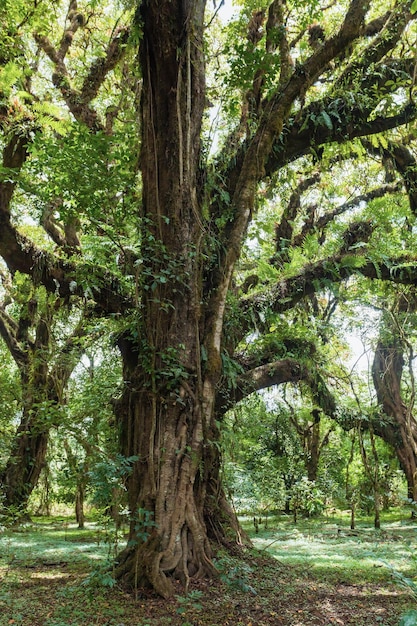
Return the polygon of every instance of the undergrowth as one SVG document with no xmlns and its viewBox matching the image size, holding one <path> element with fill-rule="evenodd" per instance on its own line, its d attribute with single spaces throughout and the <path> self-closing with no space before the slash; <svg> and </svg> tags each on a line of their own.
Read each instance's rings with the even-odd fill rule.
<svg viewBox="0 0 417 626">
<path fill-rule="evenodd" d="M 165 602 L 146 591 L 136 600 L 115 582 L 111 567 L 114 551 L 110 533 L 96 523 L 81 531 L 64 519 L 27 525 L 0 533 L 0 626 L 214 626 L 296 626 L 320 626 L 340 623 L 349 626 L 416 626 L 417 608 L 417 524 L 392 518 L 378 532 L 365 522 L 353 533 L 344 519 L 301 520 L 295 527 L 291 520 L 282 517 L 269 519 L 267 528 L 258 523 L 258 534 L 251 528 L 252 520 L 244 520 L 245 528 L 251 532 L 256 549 L 247 551 L 240 558 L 221 551 L 215 561 L 220 581 L 193 583 L 187 593 L 178 585 L 174 597 Z"/>
</svg>

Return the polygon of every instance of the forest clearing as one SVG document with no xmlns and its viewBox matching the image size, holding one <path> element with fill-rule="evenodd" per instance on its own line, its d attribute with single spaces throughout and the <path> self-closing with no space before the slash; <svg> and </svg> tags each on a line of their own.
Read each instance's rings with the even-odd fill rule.
<svg viewBox="0 0 417 626">
<path fill-rule="evenodd" d="M 331 516 L 302 522 L 296 526 L 286 516 L 270 517 L 268 530 L 261 528 L 258 534 L 251 532 L 255 547 L 237 558 L 224 553 L 216 561 L 220 579 L 210 582 L 200 581 L 192 585 L 187 594 L 179 585 L 174 597 L 166 602 L 151 592 L 126 593 L 112 577 L 111 566 L 115 537 L 99 525 L 91 524 L 82 532 L 66 518 L 42 520 L 0 535 L 0 626 L 13 624 L 25 626 L 223 626 L 397 626 L 401 615 L 417 606 L 416 582 L 412 588 L 404 580 L 416 577 L 417 529 L 414 523 L 399 519 L 397 511 L 384 518 L 382 530 L 375 530 L 369 520 L 362 520 L 355 531 L 350 530 L 348 516 L 340 517 Z M 251 519 L 242 522 L 250 530 Z"/>
</svg>

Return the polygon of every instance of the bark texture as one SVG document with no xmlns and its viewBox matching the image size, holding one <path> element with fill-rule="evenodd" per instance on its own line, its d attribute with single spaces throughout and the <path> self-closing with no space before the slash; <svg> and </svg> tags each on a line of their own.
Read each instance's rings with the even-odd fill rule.
<svg viewBox="0 0 417 626">
<path fill-rule="evenodd" d="M 172 593 L 171 576 L 178 577 L 187 588 L 189 578 L 215 574 L 204 516 L 207 480 L 211 460 L 208 436 L 212 423 L 215 382 L 220 373 L 219 349 L 209 351 L 210 371 L 202 374 L 200 352 L 206 327 L 201 306 L 202 298 L 200 243 L 203 237 L 201 211 L 201 189 L 199 178 L 201 124 L 205 99 L 203 44 L 204 2 L 166 2 L 142 3 L 140 17 L 143 28 L 140 56 L 143 75 L 141 164 L 143 189 L 142 213 L 143 235 L 142 249 L 144 261 L 140 278 L 142 309 L 135 342 L 124 340 L 121 345 L 125 369 L 124 376 L 128 383 L 118 408 L 123 454 L 139 457 L 128 483 L 129 505 L 132 517 L 129 546 L 120 556 L 116 574 L 136 587 L 149 584 L 161 595 L 167 597 Z"/>
<path fill-rule="evenodd" d="M 409 407 L 402 397 L 401 384 L 404 364 L 403 347 L 398 339 L 394 338 L 390 340 L 379 340 L 376 348 L 372 371 L 374 384 L 379 402 L 389 420 L 382 420 L 374 423 L 374 431 L 393 447 L 397 455 L 400 465 L 406 476 L 408 488 L 408 497 L 417 502 L 417 423 Z"/>
</svg>

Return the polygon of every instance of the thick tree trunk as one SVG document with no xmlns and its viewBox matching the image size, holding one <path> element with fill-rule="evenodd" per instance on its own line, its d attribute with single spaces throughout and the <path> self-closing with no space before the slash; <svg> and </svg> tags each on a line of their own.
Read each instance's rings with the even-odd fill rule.
<svg viewBox="0 0 417 626">
<path fill-rule="evenodd" d="M 138 286 L 141 296 L 141 310 L 134 333 L 121 339 L 120 346 L 124 362 L 125 391 L 117 406 L 123 455 L 138 457 L 127 484 L 131 521 L 129 545 L 118 558 L 116 576 L 135 587 L 150 585 L 165 598 L 174 592 L 170 577 L 179 579 L 187 589 L 190 577 L 215 576 L 215 572 L 205 515 L 211 490 L 210 477 L 217 474 L 216 457 L 210 435 L 214 430 L 214 405 L 217 382 L 221 374 L 220 340 L 224 309 L 224 297 L 216 307 L 204 309 L 201 250 L 205 234 L 202 224 L 202 190 L 199 174 L 201 125 L 205 99 L 203 45 L 204 1 L 164 0 L 158 3 L 142 2 L 140 16 L 143 32 L 140 57 L 143 78 L 142 101 L 142 269 Z M 203 371 L 201 353 L 203 344 L 206 356 Z"/>
<path fill-rule="evenodd" d="M 136 454 L 139 458 L 128 481 L 129 506 L 131 514 L 129 546 L 118 558 L 117 575 L 136 588 L 149 584 L 160 594 L 165 597 L 173 593 L 169 577 L 178 578 L 186 587 L 190 578 L 215 574 L 211 558 L 212 554 L 204 518 L 204 507 L 207 495 L 207 478 L 209 458 L 203 436 L 202 412 L 193 394 L 184 390 L 181 396 L 159 401 L 152 392 L 127 390 L 123 401 L 124 409 L 121 426 L 124 454 L 128 456 Z"/>
<path fill-rule="evenodd" d="M 3 496 L 2 506 L 8 514 L 18 519 L 27 518 L 27 506 L 30 495 L 37 484 L 41 472 L 45 463 L 49 433 L 49 429 L 45 430 L 37 428 L 36 417 L 26 410 L 15 436 L 12 450 L 7 464 L 0 478 Z"/>
<path fill-rule="evenodd" d="M 81 323 L 67 339 L 62 348 L 59 357 L 55 354 L 55 361 L 51 367 L 50 338 L 51 310 L 45 310 L 34 326 L 34 316 L 22 317 L 19 323 L 19 331 L 18 336 L 5 335 L 9 348 L 12 343 L 19 347 L 14 356 L 20 371 L 22 394 L 22 417 L 14 438 L 9 459 L 0 477 L 0 484 L 3 497 L 1 506 L 19 517 L 26 517 L 28 501 L 37 484 L 41 472 L 45 464 L 50 429 L 55 419 L 54 412 L 58 411 L 63 400 L 64 390 L 74 367 L 77 362 L 82 350 L 79 340 L 85 332 Z M 33 308 L 33 315 L 37 308 L 37 303 L 35 298 L 28 303 L 28 309 Z M 29 332 L 35 325 L 35 341 L 29 340 Z"/>
<path fill-rule="evenodd" d="M 376 349 L 372 370 L 374 384 L 379 402 L 390 421 L 382 420 L 374 423 L 374 431 L 394 448 L 401 467 L 406 477 L 408 488 L 408 497 L 417 502 L 417 423 L 403 399 L 401 392 L 401 381 L 404 362 L 402 345 L 397 341 L 393 339 L 390 343 L 379 341 Z"/>
<path fill-rule="evenodd" d="M 6 466 L 0 478 L 3 492 L 3 499 L 2 506 L 14 516 L 22 518 L 27 517 L 27 505 L 31 494 L 38 482 L 41 471 L 45 465 L 50 426 L 45 411 L 45 403 L 48 398 L 48 369 L 46 353 L 49 340 L 49 327 L 45 321 L 40 320 L 36 328 L 36 339 L 32 346 L 28 347 L 23 359 L 19 362 L 22 391 L 22 417 L 14 438 L 10 455 Z"/>
</svg>

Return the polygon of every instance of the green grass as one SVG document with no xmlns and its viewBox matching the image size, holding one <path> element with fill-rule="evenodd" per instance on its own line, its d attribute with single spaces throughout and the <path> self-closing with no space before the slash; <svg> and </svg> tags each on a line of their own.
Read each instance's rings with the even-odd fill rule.
<svg viewBox="0 0 417 626">
<path fill-rule="evenodd" d="M 111 536 L 95 522 L 81 531 L 71 522 L 61 519 L 38 520 L 33 524 L 0 533 L 0 626 L 183 626 L 188 623 L 194 626 L 269 626 L 273 625 L 330 626 L 341 622 L 346 626 L 398 626 L 400 614 L 416 605 L 409 588 L 400 589 L 397 576 L 416 578 L 417 561 L 411 555 L 417 552 L 417 525 L 393 516 L 385 520 L 381 531 L 374 531 L 370 520 L 360 520 L 357 535 L 351 535 L 346 517 L 302 520 L 295 527 L 291 519 L 283 517 L 270 519 L 268 529 L 261 528 L 255 536 L 251 519 L 244 519 L 244 526 L 251 532 L 257 549 L 246 552 L 243 557 L 219 556 L 220 582 L 199 582 L 188 597 L 179 585 L 175 597 L 167 601 L 157 598 L 146 592 L 137 598 L 114 583 L 108 568 L 115 551 Z"/>
<path fill-rule="evenodd" d="M 34 524 L 28 526 L 4 532 L 0 535 L 0 563 L 7 564 L 22 565 L 29 567 L 38 564 L 53 562 L 61 563 L 66 562 L 91 567 L 92 562 L 104 561 L 109 551 L 109 546 L 105 543 L 101 531 L 95 526 L 81 531 L 73 525 L 67 525 L 63 527 L 59 523 L 50 526 Z"/>
<path fill-rule="evenodd" d="M 369 519 L 360 520 L 354 531 L 350 531 L 348 519 L 342 516 L 336 519 L 322 518 L 318 520 L 301 520 L 295 526 L 291 518 L 283 516 L 269 519 L 267 531 L 262 526 L 256 535 L 247 518 L 244 523 L 256 547 L 269 553 L 286 566 L 305 568 L 318 580 L 357 584 L 364 583 L 380 583 L 389 580 L 393 569 L 410 578 L 417 577 L 416 562 L 412 557 L 417 551 L 417 523 L 391 514 L 384 521 L 381 530 L 376 530 Z"/>
</svg>

